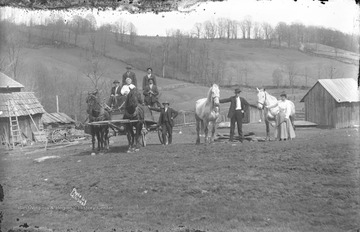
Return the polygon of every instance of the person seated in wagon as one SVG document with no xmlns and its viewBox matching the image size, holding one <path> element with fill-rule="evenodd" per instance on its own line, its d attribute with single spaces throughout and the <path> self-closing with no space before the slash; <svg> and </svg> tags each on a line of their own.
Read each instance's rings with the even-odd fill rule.
<svg viewBox="0 0 360 232">
<path fill-rule="evenodd" d="M 161 105 L 158 100 L 159 91 L 158 91 L 157 87 L 152 79 L 149 79 L 148 82 L 149 84 L 146 86 L 145 87 L 143 91 L 144 99 L 145 104 L 150 107 L 153 107 L 155 104 L 159 109 L 161 106 Z"/>
<path fill-rule="evenodd" d="M 108 102 L 108 106 L 112 108 L 113 107 L 117 106 L 118 101 L 120 96 L 121 96 L 121 92 L 120 83 L 118 80 L 114 80 L 113 84 L 115 85 L 111 88 L 111 92 L 110 97 Z"/>
<path fill-rule="evenodd" d="M 133 83 L 132 85 L 132 80 L 129 76 L 127 79 L 126 77 L 125 83 L 121 89 L 121 95 L 126 96 L 127 96 L 131 89 L 137 88 L 136 87 Z"/>
</svg>

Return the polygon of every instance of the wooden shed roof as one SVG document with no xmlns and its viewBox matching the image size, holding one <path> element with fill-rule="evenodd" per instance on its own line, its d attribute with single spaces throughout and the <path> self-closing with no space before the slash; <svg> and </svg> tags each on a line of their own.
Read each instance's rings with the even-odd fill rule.
<svg viewBox="0 0 360 232">
<path fill-rule="evenodd" d="M 42 115 L 42 120 L 43 124 L 74 124 L 75 122 L 74 120 L 64 113 L 57 112 L 51 113 L 47 113 L 46 111 L 46 113 Z"/>
<path fill-rule="evenodd" d="M 24 88 L 24 86 L 18 82 L 14 80 L 6 75 L 4 73 L 0 72 L 0 88 Z"/>
<path fill-rule="evenodd" d="M 15 105 L 15 112 L 16 116 L 28 116 L 29 114 L 33 115 L 35 114 L 44 113 L 45 111 L 43 107 L 34 94 L 35 93 L 29 92 L 15 92 L 11 93 L 1 93 L 0 96 L 0 111 L 2 111 L 2 114 L 0 114 L 0 118 L 9 117 L 9 114 L 7 105 L 9 101 L 10 100 L 14 100 L 13 101 Z"/>
<path fill-rule="evenodd" d="M 329 93 L 338 103 L 345 102 L 360 102 L 360 92 L 357 83 L 354 79 L 350 78 L 342 78 L 340 79 L 322 79 L 318 80 L 314 86 L 307 92 L 301 100 L 300 102 L 304 102 L 304 100 L 307 95 L 314 87 L 318 83 L 326 89 Z"/>
</svg>

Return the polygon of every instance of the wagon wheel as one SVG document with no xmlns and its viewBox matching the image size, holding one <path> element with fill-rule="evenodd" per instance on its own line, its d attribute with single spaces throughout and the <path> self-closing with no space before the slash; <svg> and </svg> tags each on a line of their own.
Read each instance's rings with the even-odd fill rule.
<svg viewBox="0 0 360 232">
<path fill-rule="evenodd" d="M 66 130 L 60 129 L 56 129 L 52 132 L 51 137 L 51 139 L 53 143 L 59 143 L 65 141 L 69 141 L 66 138 L 67 132 Z"/>
<path fill-rule="evenodd" d="M 165 144 L 164 143 L 162 136 L 162 131 L 160 126 L 158 129 L 158 134 L 159 140 L 161 144 Z"/>
</svg>

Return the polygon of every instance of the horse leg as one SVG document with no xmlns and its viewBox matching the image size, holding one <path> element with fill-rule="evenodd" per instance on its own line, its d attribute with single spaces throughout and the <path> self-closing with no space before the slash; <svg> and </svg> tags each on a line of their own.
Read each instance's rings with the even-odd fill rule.
<svg viewBox="0 0 360 232">
<path fill-rule="evenodd" d="M 216 125 L 215 121 L 212 121 L 212 129 L 211 134 L 212 132 L 211 137 L 211 138 L 210 142 L 214 142 L 215 127 L 215 123 Z"/>
<path fill-rule="evenodd" d="M 110 127 L 106 126 L 104 134 L 105 148 L 107 150 L 109 150 L 109 128 Z"/>
<path fill-rule="evenodd" d="M 265 118 L 266 132 L 266 139 L 264 140 L 269 141 L 270 141 L 270 128 L 268 119 Z"/>
<path fill-rule="evenodd" d="M 209 141 L 208 135 L 209 127 L 209 121 L 205 120 L 203 120 L 204 122 L 204 129 L 205 139 L 205 143 L 208 143 Z"/>
<path fill-rule="evenodd" d="M 101 137 L 100 132 L 101 134 L 100 129 L 101 128 L 97 128 L 96 135 L 98 143 L 98 149 L 96 150 L 100 151 L 101 147 Z"/>
<path fill-rule="evenodd" d="M 200 119 L 196 116 L 195 115 L 196 121 L 196 127 L 197 135 L 196 144 L 200 144 Z"/>
</svg>

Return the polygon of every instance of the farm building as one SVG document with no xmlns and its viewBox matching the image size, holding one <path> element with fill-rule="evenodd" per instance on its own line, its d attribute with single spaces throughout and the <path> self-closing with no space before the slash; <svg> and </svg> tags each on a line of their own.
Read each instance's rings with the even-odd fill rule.
<svg viewBox="0 0 360 232">
<path fill-rule="evenodd" d="M 44 126 L 45 129 L 67 127 L 75 127 L 75 121 L 67 115 L 64 113 L 57 112 L 51 113 L 49 113 L 45 112 L 42 116 L 42 122 Z"/>
<path fill-rule="evenodd" d="M 42 115 L 46 111 L 44 111 L 43 107 L 35 96 L 33 92 L 21 92 L 21 90 L 24 86 L 11 78 L 0 72 L 0 136 L 1 144 L 7 144 L 11 143 L 9 114 L 12 116 L 17 116 L 21 133 L 23 138 L 29 140 L 33 140 L 33 132 L 37 131 Z M 8 106 L 11 102 L 12 107 L 9 113 Z M 34 122 L 36 126 L 35 128 Z"/>
<path fill-rule="evenodd" d="M 319 79 L 316 83 L 305 95 L 300 102 L 305 102 L 305 120 L 308 121 L 313 122 L 323 127 L 340 128 L 353 127 L 351 126 L 359 125 L 360 103 L 360 93 L 356 81 L 351 78 L 345 78 L 341 79 Z"/>
</svg>

